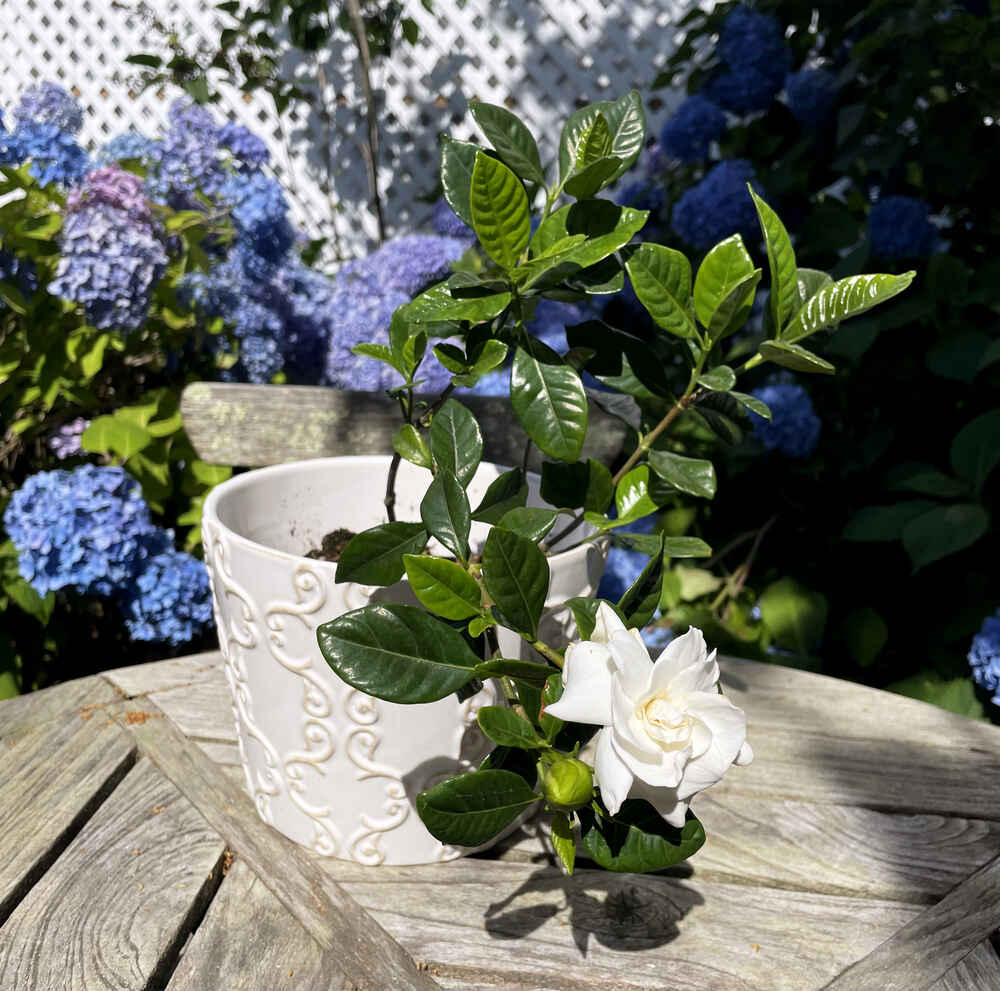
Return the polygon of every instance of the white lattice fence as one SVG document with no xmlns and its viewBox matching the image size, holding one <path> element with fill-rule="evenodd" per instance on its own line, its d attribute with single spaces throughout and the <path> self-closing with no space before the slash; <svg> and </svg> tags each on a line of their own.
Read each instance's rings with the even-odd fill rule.
<svg viewBox="0 0 1000 991">
<path fill-rule="evenodd" d="M 684 0 L 436 0 L 431 13 L 417 0 L 406 0 L 407 13 L 420 25 L 420 39 L 414 47 L 400 43 L 393 58 L 376 67 L 374 81 L 381 99 L 382 158 L 380 176 L 390 231 L 410 229 L 423 220 L 429 207 L 414 199 L 435 187 L 439 133 L 472 138 L 476 131 L 465 109 L 470 97 L 503 104 L 517 111 L 541 139 L 543 155 L 552 155 L 559 120 L 582 102 L 608 98 L 636 85 L 648 100 L 650 83 L 673 48 L 676 23 L 690 4 Z M 0 0 L 0 48 L 7 64 L 0 78 L 0 107 L 11 108 L 26 85 L 51 78 L 77 93 L 87 113 L 83 140 L 96 146 L 131 126 L 153 136 L 163 124 L 174 93 L 130 93 L 124 56 L 151 49 L 149 25 L 131 0 Z M 271 147 L 275 172 L 288 188 L 297 221 L 313 235 L 332 235 L 345 255 L 362 253 L 375 235 L 375 220 L 368 207 L 368 188 L 358 143 L 362 125 L 355 93 L 353 48 L 347 36 L 335 38 L 322 60 L 328 100 L 336 108 L 331 129 L 318 115 L 293 111 L 278 120 L 266 95 L 250 99 L 236 91 L 225 91 L 221 112 L 255 130 Z M 191 0 L 151 0 L 156 16 L 188 38 L 216 39 L 220 26 L 214 6 Z M 310 68 L 288 62 L 282 71 L 301 76 Z M 664 114 L 653 112 L 650 123 L 656 125 Z"/>
</svg>

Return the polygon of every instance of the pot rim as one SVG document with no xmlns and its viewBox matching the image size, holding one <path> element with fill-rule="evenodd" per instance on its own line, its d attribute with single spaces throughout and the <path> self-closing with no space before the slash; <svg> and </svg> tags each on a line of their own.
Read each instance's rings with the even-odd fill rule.
<svg viewBox="0 0 1000 991">
<path fill-rule="evenodd" d="M 218 505 L 223 500 L 255 485 L 257 480 L 287 474 L 292 474 L 305 468 L 316 470 L 341 466 L 381 465 L 387 467 L 392 459 L 391 455 L 343 455 L 322 458 L 302 459 L 254 469 L 220 483 L 210 491 L 204 502 L 202 517 L 203 523 L 209 521 L 226 532 L 232 540 L 247 548 L 292 562 L 308 562 L 310 566 L 319 566 L 336 569 L 336 563 L 319 559 L 314 559 L 272 547 L 243 535 L 225 524 L 219 516 Z M 587 555 L 591 543 L 582 543 L 565 550 L 548 555 L 548 561 L 569 564 Z M 499 465 L 493 462 L 483 461 L 481 465 L 489 465 L 504 470 L 511 470 L 506 466 Z M 540 475 L 536 472 L 528 471 L 527 476 L 540 481 Z M 583 523 L 582 530 L 588 526 Z"/>
</svg>

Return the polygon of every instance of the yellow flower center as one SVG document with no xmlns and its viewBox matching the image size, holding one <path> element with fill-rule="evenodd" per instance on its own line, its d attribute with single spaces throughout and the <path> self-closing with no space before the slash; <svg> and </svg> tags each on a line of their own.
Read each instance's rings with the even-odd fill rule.
<svg viewBox="0 0 1000 991">
<path fill-rule="evenodd" d="M 637 711 L 637 716 L 642 723 L 648 736 L 655 741 L 664 749 L 678 749 L 686 745 L 691 733 L 691 717 L 682 709 L 677 707 L 666 696 L 653 696 L 640 705 Z"/>
</svg>

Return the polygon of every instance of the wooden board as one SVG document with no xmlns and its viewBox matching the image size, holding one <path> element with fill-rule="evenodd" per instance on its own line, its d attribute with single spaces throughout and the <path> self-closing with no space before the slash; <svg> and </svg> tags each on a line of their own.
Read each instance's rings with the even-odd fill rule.
<svg viewBox="0 0 1000 991">
<path fill-rule="evenodd" d="M 392 454 L 391 436 L 402 424 L 397 403 L 384 394 L 306 386 L 265 386 L 202 382 L 189 384 L 182 395 L 181 408 L 184 426 L 200 458 L 212 463 L 259 466 L 320 457 L 359 454 Z M 506 397 L 461 396 L 459 400 L 473 412 L 482 426 L 486 446 L 483 459 L 505 465 L 521 465 L 526 438 Z M 592 457 L 609 464 L 621 451 L 629 428 L 590 403 L 588 432 L 582 458 Z M 530 465 L 537 470 L 542 458 L 535 448 Z"/>
<path fill-rule="evenodd" d="M 1000 984 L 1000 959 L 989 941 L 985 941 L 977 946 L 972 952 L 946 974 L 942 979 L 932 986 L 934 991 L 996 991 Z"/>
<path fill-rule="evenodd" d="M 119 700 L 122 694 L 100 676 L 95 675 L 3 701 L 0 716 L 0 739 L 8 740 L 19 736 L 30 729 L 48 722 L 61 719 L 85 706 L 91 706 Z"/>
<path fill-rule="evenodd" d="M 217 681 L 223 662 L 222 654 L 217 650 L 152 663 L 140 664 L 104 672 L 102 677 L 109 682 L 123 695 L 130 698 L 158 691 L 163 691 L 205 681 Z"/>
<path fill-rule="evenodd" d="M 216 675 L 209 679 L 183 686 L 150 693 L 147 697 L 187 736 L 193 739 L 234 744 L 238 741 L 231 692 L 220 668 Z"/>
<path fill-rule="evenodd" d="M 147 761 L 140 761 L 20 904 L 3 927 L 0 948 L 0 987 L 29 991 L 144 991 L 170 972 L 183 943 L 218 883 L 224 842 L 167 780 Z"/>
<path fill-rule="evenodd" d="M 4 737 L 0 743 L 0 920 L 1 924 L 134 764 L 135 749 L 131 741 L 98 710 L 73 711 L 63 719 L 47 722 L 16 737 Z"/>
</svg>

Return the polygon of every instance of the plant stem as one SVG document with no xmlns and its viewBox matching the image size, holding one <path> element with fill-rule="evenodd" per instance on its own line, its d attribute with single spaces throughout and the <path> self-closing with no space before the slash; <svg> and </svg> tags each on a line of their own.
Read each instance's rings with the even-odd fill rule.
<svg viewBox="0 0 1000 991">
<path fill-rule="evenodd" d="M 747 371 L 763 363 L 765 359 L 763 357 L 760 353 L 757 353 L 741 365 L 735 372 L 737 377 Z"/>
<path fill-rule="evenodd" d="M 564 659 L 563 654 L 545 643 L 526 634 L 520 633 L 521 637 L 525 640 L 537 651 L 549 660 L 558 668 L 562 670 L 564 666 Z"/>
</svg>

